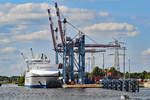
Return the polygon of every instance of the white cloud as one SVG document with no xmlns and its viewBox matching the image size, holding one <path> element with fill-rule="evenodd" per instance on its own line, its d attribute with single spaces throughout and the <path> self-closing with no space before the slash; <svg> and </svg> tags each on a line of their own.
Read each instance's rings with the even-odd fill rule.
<svg viewBox="0 0 150 100">
<path fill-rule="evenodd" d="M 0 14 L 0 20 L 1 24 L 0 24 L 1 26 L 7 24 L 21 24 L 21 22 L 25 20 L 27 21 L 28 18 L 28 20 L 35 19 L 40 19 L 46 17 L 47 17 L 47 10 L 49 6 L 48 4 L 44 3 L 40 4 L 28 3 L 26 4 L 21 4 L 17 5 L 11 4 L 5 4 L 1 7 L 0 8 L 1 13 Z M 9 11 L 5 11 L 6 8 Z M 4 16 L 1 16 L 2 15 Z"/>
<path fill-rule="evenodd" d="M 0 43 L 1 44 L 6 44 L 15 41 L 26 41 L 30 40 L 41 39 L 43 40 L 48 39 L 48 35 L 51 33 L 48 34 L 49 25 L 48 24 L 48 18 L 47 9 L 50 7 L 49 4 L 45 3 L 37 4 L 31 3 L 28 3 L 24 4 L 17 4 L 19 5 L 13 4 L 5 4 L 0 6 L 0 25 L 3 29 L 0 34 L 3 33 L 5 33 L 6 36 L 1 36 Z M 47 25 L 47 27 L 43 27 L 43 25 Z"/>
<path fill-rule="evenodd" d="M 70 8 L 66 6 L 60 6 L 60 12 L 62 12 L 65 17 L 66 17 L 68 21 L 72 23 L 76 26 L 79 27 L 84 27 L 82 26 L 86 27 L 85 26 L 93 24 L 93 23 L 101 20 L 102 17 L 102 19 L 106 17 L 108 20 L 109 14 L 109 12 L 105 11 L 99 11 L 91 9 L 75 8 Z"/>
<path fill-rule="evenodd" d="M 50 32 L 49 34 L 48 30 L 44 30 L 42 31 L 30 33 L 23 35 L 14 36 L 12 39 L 15 41 L 16 40 L 25 40 L 25 41 L 38 39 L 43 40 L 49 40 L 50 38 Z"/>
<path fill-rule="evenodd" d="M 84 21 L 82 20 L 86 21 L 84 20 L 88 21 L 86 20 L 91 20 L 95 18 L 96 16 L 96 11 L 94 10 L 90 10 L 79 8 L 69 8 L 65 6 L 60 6 L 60 10 L 62 11 L 64 15 L 72 21 Z"/>
<path fill-rule="evenodd" d="M 129 37 L 133 37 L 137 35 L 139 32 L 138 31 L 135 31 L 131 32 L 127 32 L 127 34 Z"/>
<path fill-rule="evenodd" d="M 11 28 L 8 30 L 12 31 L 13 34 L 17 34 L 21 32 L 27 28 L 27 26 L 23 25 L 19 25 L 19 26 Z"/>
<path fill-rule="evenodd" d="M 104 23 L 96 24 L 89 26 L 88 26 L 83 29 L 85 33 L 89 34 L 90 35 L 99 36 L 106 37 L 110 37 L 123 34 L 123 35 L 130 36 L 135 36 L 139 33 L 138 32 L 137 28 L 130 24 L 126 23 L 117 23 L 107 22 L 109 23 Z"/>
<path fill-rule="evenodd" d="M 11 42 L 10 41 L 9 39 L 1 39 L 0 42 L 0 44 L 7 43 Z"/>
<path fill-rule="evenodd" d="M 4 16 L 3 15 L 3 12 L 0 12 L 0 17 Z"/>
<path fill-rule="evenodd" d="M 108 17 L 109 15 L 109 13 L 107 12 L 100 12 L 99 15 L 103 17 Z"/>
<path fill-rule="evenodd" d="M 40 30 L 42 31 L 32 32 L 34 33 L 29 33 L 22 35 L 17 35 L 13 36 L 8 39 L 8 38 L 0 40 L 0 43 L 3 44 L 9 43 L 12 42 L 20 42 L 18 43 L 23 42 L 28 42 L 36 40 L 50 40 L 51 38 L 50 34 L 48 30 Z"/>
<path fill-rule="evenodd" d="M 9 3 L 8 3 L 6 4 L 0 4 L 0 11 L 3 11 L 8 12 L 8 10 L 17 5 Z"/>
<path fill-rule="evenodd" d="M 18 49 L 11 47 L 7 47 L 5 48 L 0 50 L 1 53 L 8 52 L 12 52 Z"/>
<path fill-rule="evenodd" d="M 81 13 L 79 14 L 73 14 L 70 16 L 72 20 L 90 20 L 94 18 L 95 16 L 92 14 L 85 13 Z"/>
<path fill-rule="evenodd" d="M 150 48 L 142 52 L 142 55 L 150 55 Z"/>
</svg>

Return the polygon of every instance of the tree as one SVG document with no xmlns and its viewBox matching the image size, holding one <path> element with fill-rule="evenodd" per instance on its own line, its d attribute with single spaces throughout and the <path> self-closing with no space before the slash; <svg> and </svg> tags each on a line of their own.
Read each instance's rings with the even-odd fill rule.
<svg viewBox="0 0 150 100">
<path fill-rule="evenodd" d="M 104 73 L 106 76 L 109 71 L 109 69 L 105 69 L 104 72 Z"/>
<path fill-rule="evenodd" d="M 120 76 L 118 71 L 113 67 L 111 67 L 109 71 L 109 72 L 113 72 L 113 75 L 118 76 Z"/>
<path fill-rule="evenodd" d="M 102 69 L 97 66 L 93 69 L 93 70 L 91 74 L 96 77 L 99 76 L 104 76 L 104 73 Z"/>
<path fill-rule="evenodd" d="M 25 76 L 21 76 L 19 79 L 18 84 L 18 86 L 24 86 L 25 78 Z"/>
<path fill-rule="evenodd" d="M 109 71 L 110 72 L 116 72 L 116 69 L 113 67 L 111 67 Z"/>
<path fill-rule="evenodd" d="M 74 76 L 75 79 L 78 79 L 78 73 L 75 73 Z"/>
<path fill-rule="evenodd" d="M 89 78 L 89 74 L 90 75 L 87 71 L 85 74 L 86 78 Z"/>
<path fill-rule="evenodd" d="M 140 76 L 141 79 L 146 79 L 147 75 L 147 72 L 145 71 L 143 71 Z"/>
<path fill-rule="evenodd" d="M 126 72 L 125 76 L 126 78 L 130 78 L 130 73 Z"/>
</svg>

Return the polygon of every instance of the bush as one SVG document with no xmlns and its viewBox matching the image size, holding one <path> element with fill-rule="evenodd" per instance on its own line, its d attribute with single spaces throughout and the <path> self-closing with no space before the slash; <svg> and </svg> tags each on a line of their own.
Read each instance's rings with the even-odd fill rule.
<svg viewBox="0 0 150 100">
<path fill-rule="evenodd" d="M 18 81 L 18 86 L 24 86 L 25 78 L 25 76 L 21 76 Z"/>
</svg>

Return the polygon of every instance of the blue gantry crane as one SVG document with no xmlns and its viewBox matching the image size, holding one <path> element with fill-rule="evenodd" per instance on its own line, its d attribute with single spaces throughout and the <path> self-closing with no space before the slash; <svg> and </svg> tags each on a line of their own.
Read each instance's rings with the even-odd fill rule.
<svg viewBox="0 0 150 100">
<path fill-rule="evenodd" d="M 106 50 L 104 49 L 85 49 L 88 48 L 101 48 L 116 47 L 120 47 L 120 45 L 108 44 L 86 44 L 85 41 L 85 34 L 79 30 L 78 30 L 79 32 L 77 36 L 73 38 L 66 36 L 66 32 L 65 28 L 61 27 L 68 23 L 70 25 L 74 27 L 73 25 L 68 22 L 66 18 L 65 17 L 63 21 L 61 21 L 59 8 L 56 2 L 55 4 L 56 14 L 58 21 L 58 29 L 56 26 L 56 28 L 54 31 L 53 24 L 53 23 L 51 15 L 51 9 L 48 9 L 49 18 L 50 24 L 50 28 L 52 36 L 53 43 L 55 54 L 56 52 L 56 64 L 58 64 L 62 67 L 62 71 L 63 83 L 66 84 L 68 80 L 70 81 L 74 81 L 74 74 L 77 73 L 78 75 L 78 84 L 85 84 L 85 54 L 88 53 L 106 52 Z M 61 43 L 57 43 L 58 39 L 57 41 L 58 37 L 56 33 L 59 30 L 61 41 Z M 62 55 L 62 65 L 59 61 L 59 54 Z M 75 55 L 76 53 L 78 57 L 75 57 Z"/>
</svg>

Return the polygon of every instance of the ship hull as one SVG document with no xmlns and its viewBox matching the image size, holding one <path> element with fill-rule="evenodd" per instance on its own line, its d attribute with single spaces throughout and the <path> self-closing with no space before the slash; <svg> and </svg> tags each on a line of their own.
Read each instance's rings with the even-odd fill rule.
<svg viewBox="0 0 150 100">
<path fill-rule="evenodd" d="M 37 75 L 36 73 L 36 75 L 29 72 L 27 74 L 26 72 L 25 79 L 25 87 L 34 88 L 53 88 L 57 86 L 59 84 L 58 80 L 58 76 L 57 72 L 56 74 L 42 75 Z"/>
</svg>

